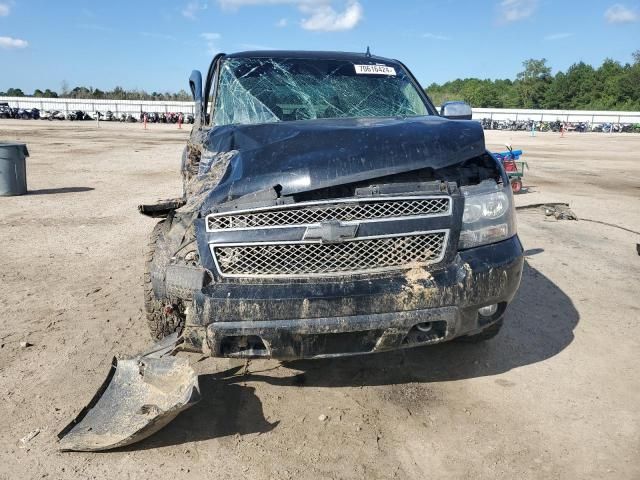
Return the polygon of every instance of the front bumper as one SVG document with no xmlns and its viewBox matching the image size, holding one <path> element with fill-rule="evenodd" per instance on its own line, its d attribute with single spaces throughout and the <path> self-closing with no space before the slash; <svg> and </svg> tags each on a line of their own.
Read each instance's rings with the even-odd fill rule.
<svg viewBox="0 0 640 480">
<path fill-rule="evenodd" d="M 192 309 L 187 319 L 185 337 L 195 346 L 205 340 L 204 350 L 209 350 L 212 356 L 252 358 L 316 358 L 362 354 L 441 342 L 481 330 L 500 318 L 517 291 L 522 273 L 523 251 L 519 240 L 516 236 L 505 241 L 460 252 L 445 269 L 429 272 L 421 270 L 379 276 L 375 278 L 358 278 L 288 282 L 213 282 L 193 295 Z M 478 308 L 492 304 L 500 305 L 496 315 L 487 320 L 477 315 Z"/>
</svg>

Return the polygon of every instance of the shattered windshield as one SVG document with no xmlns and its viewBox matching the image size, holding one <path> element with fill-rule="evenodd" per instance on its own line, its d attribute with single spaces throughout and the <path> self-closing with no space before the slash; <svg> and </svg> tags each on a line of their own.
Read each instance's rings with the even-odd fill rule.
<svg viewBox="0 0 640 480">
<path fill-rule="evenodd" d="M 400 68 L 378 64 L 359 65 L 346 60 L 301 59 L 238 58 L 231 58 L 223 61 L 221 66 L 213 116 L 214 125 L 267 123 L 285 121 L 330 118 L 399 117 L 429 115 L 428 108 L 404 70 Z"/>
</svg>

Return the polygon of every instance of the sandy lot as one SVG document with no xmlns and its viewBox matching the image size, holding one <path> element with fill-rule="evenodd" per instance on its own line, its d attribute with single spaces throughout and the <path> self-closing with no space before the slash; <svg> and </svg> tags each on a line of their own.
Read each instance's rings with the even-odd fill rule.
<svg viewBox="0 0 640 480">
<path fill-rule="evenodd" d="M 238 362 L 190 357 L 200 374 L 204 399 L 156 435 L 127 449 L 102 454 L 57 453 L 55 434 L 81 409 L 104 379 L 114 353 L 137 353 L 150 343 L 142 311 L 143 244 L 155 221 L 137 214 L 137 204 L 180 193 L 178 162 L 187 131 L 171 126 L 153 126 L 145 132 L 140 125 L 59 123 L 0 120 L 0 139 L 26 141 L 29 146 L 28 175 L 30 195 L 0 199 L 0 459 L 0 478 L 229 478 L 275 479 L 392 478 L 479 478 L 640 479 L 640 257 L 636 251 L 640 235 L 608 225 L 585 221 L 555 221 L 534 210 L 519 211 L 519 232 L 528 254 L 521 289 L 499 337 L 483 345 L 452 344 L 347 360 L 285 363 L 252 360 L 243 376 Z M 577 216 L 640 231 L 640 136 L 595 134 L 540 134 L 534 139 L 524 132 L 486 132 L 489 148 L 498 149 L 507 141 L 524 150 L 531 169 L 524 180 L 530 191 L 517 197 L 519 205 L 550 201 L 569 201 Z M 24 444 L 19 440 L 38 428 L 40 433 Z M 20 348 L 24 340 L 34 345 Z"/>
</svg>

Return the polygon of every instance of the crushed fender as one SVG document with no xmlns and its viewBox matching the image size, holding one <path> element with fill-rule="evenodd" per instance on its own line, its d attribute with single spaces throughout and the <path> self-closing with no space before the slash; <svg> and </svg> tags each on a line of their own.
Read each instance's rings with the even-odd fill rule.
<svg viewBox="0 0 640 480">
<path fill-rule="evenodd" d="M 176 199 L 160 200 L 154 204 L 143 204 L 138 206 L 138 209 L 141 214 L 153 218 L 166 218 L 170 212 L 185 205 L 186 200 L 180 198 Z"/>
</svg>

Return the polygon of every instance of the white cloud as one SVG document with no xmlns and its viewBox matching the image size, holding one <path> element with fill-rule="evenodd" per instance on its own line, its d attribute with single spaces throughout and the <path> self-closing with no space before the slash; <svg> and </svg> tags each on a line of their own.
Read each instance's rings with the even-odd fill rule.
<svg viewBox="0 0 640 480">
<path fill-rule="evenodd" d="M 289 5 L 298 9 L 304 16 L 300 22 L 300 26 L 306 30 L 319 31 L 341 31 L 353 29 L 362 19 L 364 12 L 362 6 L 358 0 L 218 0 L 219 7 L 229 10 L 235 10 L 242 7 L 255 6 Z M 288 24 L 287 19 L 282 19 L 275 25 L 282 27 Z"/>
<path fill-rule="evenodd" d="M 282 18 L 276 22 L 275 26 L 279 28 L 283 28 L 287 26 L 288 24 L 288 19 L 286 18 Z"/>
<path fill-rule="evenodd" d="M 563 33 L 558 33 L 546 35 L 543 40 L 551 41 L 560 40 L 568 38 L 574 35 L 573 33 L 561 32 Z"/>
<path fill-rule="evenodd" d="M 428 32 L 421 35 L 423 38 L 427 38 L 429 39 L 447 41 L 445 40 L 450 40 L 450 37 L 432 33 Z"/>
<path fill-rule="evenodd" d="M 288 4 L 293 5 L 310 4 L 308 5 L 319 4 L 325 4 L 330 3 L 331 0 L 218 0 L 219 5 L 224 9 L 234 10 L 242 7 L 249 6 L 272 5 L 283 5 Z"/>
<path fill-rule="evenodd" d="M 637 12 L 621 4 L 615 4 L 606 10 L 604 15 L 607 22 L 613 24 L 628 23 L 632 23 L 638 21 L 640 17 Z"/>
<path fill-rule="evenodd" d="M 199 35 L 206 41 L 207 47 L 207 53 L 213 55 L 214 55 L 220 52 L 217 41 L 222 38 L 221 34 L 213 32 L 206 32 Z"/>
<path fill-rule="evenodd" d="M 204 39 L 208 41 L 213 41 L 218 40 L 221 38 L 221 34 L 217 33 L 202 33 L 201 36 Z"/>
<path fill-rule="evenodd" d="M 199 11 L 207 9 L 207 2 L 202 3 L 198 0 L 192 0 L 187 3 L 181 12 L 184 17 L 193 20 L 195 20 Z"/>
<path fill-rule="evenodd" d="M 341 31 L 353 29 L 361 20 L 363 16 L 363 9 L 360 3 L 354 0 L 350 0 L 347 4 L 342 12 L 338 12 L 330 5 L 317 5 L 301 4 L 300 8 L 303 13 L 309 16 L 301 21 L 302 28 L 313 31 Z"/>
<path fill-rule="evenodd" d="M 508 23 L 518 21 L 529 17 L 534 13 L 537 8 L 538 0 L 502 0 L 499 5 L 500 21 Z"/>
<path fill-rule="evenodd" d="M 0 36 L 0 48 L 9 49 L 19 49 L 28 47 L 28 42 L 24 40 L 10 37 Z"/>
<path fill-rule="evenodd" d="M 4 3 L 0 3 L 0 17 L 8 16 L 10 12 L 10 7 L 8 4 Z"/>
</svg>

